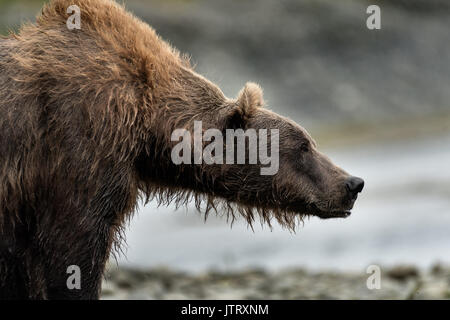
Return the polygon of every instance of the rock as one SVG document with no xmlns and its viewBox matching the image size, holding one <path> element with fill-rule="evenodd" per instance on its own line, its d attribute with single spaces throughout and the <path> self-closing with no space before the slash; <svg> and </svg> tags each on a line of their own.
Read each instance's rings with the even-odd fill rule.
<svg viewBox="0 0 450 320">
<path fill-rule="evenodd" d="M 431 268 L 430 272 L 435 275 L 441 275 L 445 273 L 447 271 L 448 274 L 448 268 L 446 271 L 445 267 L 441 264 L 439 263 L 435 263 Z"/>
<path fill-rule="evenodd" d="M 416 267 L 412 266 L 398 266 L 388 270 L 386 273 L 387 276 L 393 279 L 400 281 L 404 281 L 408 279 L 409 278 L 414 278 L 418 277 L 419 273 L 418 269 Z"/>
</svg>

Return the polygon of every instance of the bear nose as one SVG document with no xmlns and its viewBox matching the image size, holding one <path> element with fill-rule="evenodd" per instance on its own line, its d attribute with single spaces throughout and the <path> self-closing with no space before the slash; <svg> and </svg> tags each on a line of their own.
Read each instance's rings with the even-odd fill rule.
<svg viewBox="0 0 450 320">
<path fill-rule="evenodd" d="M 359 193 L 363 190 L 364 184 L 364 180 L 358 177 L 350 177 L 346 182 L 346 187 L 352 198 L 353 199 L 355 199 L 356 198 L 358 193 Z"/>
</svg>

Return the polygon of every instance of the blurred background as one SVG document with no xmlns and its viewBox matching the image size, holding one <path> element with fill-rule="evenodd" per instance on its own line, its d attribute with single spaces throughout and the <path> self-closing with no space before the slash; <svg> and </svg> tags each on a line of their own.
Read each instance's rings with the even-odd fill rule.
<svg viewBox="0 0 450 320">
<path fill-rule="evenodd" d="M 258 82 L 264 89 L 268 108 L 291 118 L 306 128 L 316 140 L 321 150 L 350 173 L 364 178 L 366 186 L 349 218 L 342 220 L 308 219 L 294 234 L 275 225 L 273 229 L 257 225 L 253 231 L 238 219 L 231 229 L 225 218 L 210 216 L 207 221 L 192 208 L 157 207 L 154 202 L 142 207 L 129 224 L 124 252 L 111 265 L 111 274 L 105 283 L 104 296 L 112 298 L 401 298 L 450 298 L 450 273 L 446 267 L 450 260 L 450 2 L 443 0 L 398 0 L 394 1 L 334 0 L 171 0 L 159 1 L 129 0 L 124 2 L 127 8 L 155 28 L 162 37 L 183 52 L 191 55 L 197 71 L 219 85 L 227 96 L 234 97 L 247 81 Z M 44 1 L 0 0 L 0 33 L 16 30 L 21 22 L 33 20 Z M 381 290 L 368 290 L 366 286 L 366 268 L 372 264 L 380 265 L 387 275 Z M 368 30 L 366 9 L 372 3 L 381 7 L 381 30 Z"/>
</svg>

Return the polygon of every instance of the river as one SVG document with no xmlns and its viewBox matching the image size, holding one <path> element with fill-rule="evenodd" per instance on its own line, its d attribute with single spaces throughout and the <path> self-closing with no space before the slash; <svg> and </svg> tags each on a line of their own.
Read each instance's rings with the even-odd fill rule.
<svg viewBox="0 0 450 320">
<path fill-rule="evenodd" d="M 412 264 L 425 268 L 437 262 L 450 263 L 450 134 L 438 137 L 430 137 L 349 147 L 337 150 L 323 150 L 338 164 L 353 174 L 365 178 L 366 185 L 356 204 L 350 218 L 337 220 L 322 220 L 310 217 L 294 234 L 277 225 L 271 230 L 266 226 L 256 225 L 254 232 L 241 221 L 237 221 L 231 228 L 224 218 L 210 216 L 205 223 L 202 215 L 196 212 L 192 207 L 176 210 L 172 207 L 158 207 L 152 202 L 138 211 L 127 230 L 127 244 L 124 255 L 118 257 L 119 265 L 143 267 L 166 266 L 176 269 L 190 271 L 201 271 L 209 269 L 234 270 L 250 267 L 258 267 L 272 270 L 288 267 L 300 266 L 312 269 L 341 270 L 361 270 L 371 264 L 389 265 L 400 264 Z"/>
</svg>

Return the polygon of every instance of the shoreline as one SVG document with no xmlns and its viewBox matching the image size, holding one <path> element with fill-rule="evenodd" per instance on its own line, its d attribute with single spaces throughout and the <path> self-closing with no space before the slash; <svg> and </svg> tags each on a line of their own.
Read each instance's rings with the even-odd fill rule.
<svg viewBox="0 0 450 320">
<path fill-rule="evenodd" d="M 416 139 L 424 139 L 448 135 L 450 132 L 450 113 L 446 112 L 436 112 L 425 115 L 417 116 L 409 116 L 402 118 L 395 118 L 390 121 L 369 121 L 365 122 L 359 121 L 351 121 L 344 123 L 329 125 L 321 125 L 317 124 L 309 126 L 307 129 L 314 138 L 322 147 L 335 149 L 349 147 L 359 147 L 363 145 L 374 146 L 389 143 L 399 143 Z"/>
<path fill-rule="evenodd" d="M 178 300 L 191 299 L 196 300 L 211 299 L 215 300 L 236 299 L 242 300 L 253 299 L 350 299 L 354 300 L 377 299 L 450 299 L 450 267 L 445 267 L 438 264 L 428 269 L 420 269 L 414 266 L 404 265 L 387 268 L 381 268 L 380 289 L 368 289 L 367 280 L 370 274 L 353 272 L 313 271 L 302 268 L 292 268 L 271 272 L 257 268 L 234 272 L 212 271 L 197 273 L 180 272 L 165 268 L 140 269 L 109 267 L 103 282 L 101 299 L 172 300 Z"/>
</svg>

